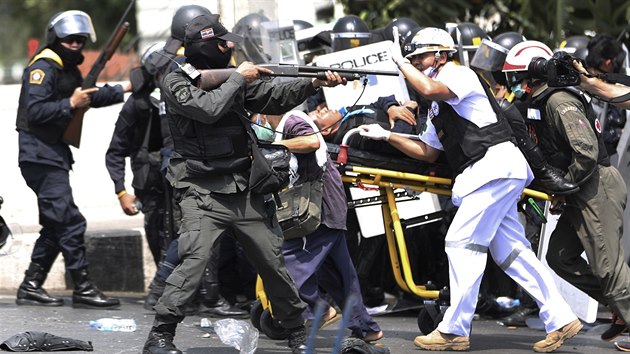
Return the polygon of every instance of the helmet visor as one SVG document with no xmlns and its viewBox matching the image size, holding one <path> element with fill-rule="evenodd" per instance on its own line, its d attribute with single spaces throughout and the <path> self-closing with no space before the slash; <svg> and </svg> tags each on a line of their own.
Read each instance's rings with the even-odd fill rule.
<svg viewBox="0 0 630 354">
<path fill-rule="evenodd" d="M 486 39 L 483 39 L 479 47 L 472 58 L 471 66 L 478 69 L 490 72 L 494 71 L 501 70 L 507 56 L 508 50 L 498 44 Z"/>
<path fill-rule="evenodd" d="M 52 20 L 50 25 L 54 30 L 57 37 L 62 38 L 72 35 L 83 35 L 90 38 L 92 42 L 96 42 L 96 35 L 90 18 L 86 13 L 76 10 L 64 12 Z"/>
</svg>

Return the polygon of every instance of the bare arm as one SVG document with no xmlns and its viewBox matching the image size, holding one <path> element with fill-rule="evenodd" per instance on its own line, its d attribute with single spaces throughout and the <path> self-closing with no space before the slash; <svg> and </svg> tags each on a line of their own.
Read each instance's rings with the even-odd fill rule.
<svg viewBox="0 0 630 354">
<path fill-rule="evenodd" d="M 286 146 L 291 152 L 296 153 L 308 153 L 312 152 L 316 150 L 320 147 L 320 141 L 316 134 L 312 134 L 310 135 L 304 135 L 280 141 L 276 143 Z"/>
<path fill-rule="evenodd" d="M 410 63 L 401 63 L 399 69 L 403 74 L 407 80 L 414 88 L 417 91 L 424 97 L 430 100 L 445 100 L 456 97 L 456 96 L 446 85 L 441 82 L 428 77 L 422 72 L 417 69 Z"/>
<path fill-rule="evenodd" d="M 580 72 L 580 87 L 593 95 L 607 99 L 611 99 L 630 93 L 630 87 L 626 86 L 608 83 L 598 78 L 589 76 L 586 70 L 579 61 L 575 60 L 573 62 L 574 67 Z M 630 109 L 630 100 L 618 103 L 611 103 L 621 108 Z"/>
<path fill-rule="evenodd" d="M 435 162 L 439 156 L 440 150 L 434 148 L 421 141 L 417 141 L 409 139 L 405 137 L 395 134 L 391 134 L 388 141 L 390 144 L 408 156 L 415 159 L 422 160 L 430 162 Z"/>
</svg>

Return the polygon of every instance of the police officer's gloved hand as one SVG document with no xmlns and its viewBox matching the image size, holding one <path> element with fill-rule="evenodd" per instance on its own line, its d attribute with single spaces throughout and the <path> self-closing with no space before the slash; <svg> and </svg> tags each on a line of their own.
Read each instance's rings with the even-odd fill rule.
<svg viewBox="0 0 630 354">
<path fill-rule="evenodd" d="M 378 124 L 370 124 L 368 125 L 363 125 L 359 126 L 359 131 L 360 135 L 368 138 L 374 140 L 381 140 L 388 141 L 391 134 L 391 132 L 384 129 Z"/>
</svg>

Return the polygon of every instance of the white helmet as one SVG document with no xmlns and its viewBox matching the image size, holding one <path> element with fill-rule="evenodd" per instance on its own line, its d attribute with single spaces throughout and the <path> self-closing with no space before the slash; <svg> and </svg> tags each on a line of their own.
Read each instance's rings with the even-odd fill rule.
<svg viewBox="0 0 630 354">
<path fill-rule="evenodd" d="M 529 40 L 517 44 L 509 50 L 503 66 L 502 70 L 506 75 L 508 81 L 508 85 L 513 85 L 529 77 L 528 72 L 529 66 L 533 59 L 540 58 L 547 60 L 552 58 L 553 52 L 548 46 L 543 43 L 538 41 Z"/>
<path fill-rule="evenodd" d="M 428 27 L 420 30 L 413 38 L 409 44 L 405 45 L 404 52 L 409 53 L 404 57 L 408 58 L 428 52 L 439 52 L 444 51 L 448 53 L 456 52 L 454 41 L 448 32 L 442 29 L 433 27 Z"/>
</svg>

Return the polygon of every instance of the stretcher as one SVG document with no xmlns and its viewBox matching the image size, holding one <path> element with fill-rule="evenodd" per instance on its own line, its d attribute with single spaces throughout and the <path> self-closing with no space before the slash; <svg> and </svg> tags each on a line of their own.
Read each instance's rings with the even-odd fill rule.
<svg viewBox="0 0 630 354">
<path fill-rule="evenodd" d="M 405 228 L 410 225 L 427 223 L 442 220 L 444 211 L 437 211 L 406 220 L 402 220 L 398 205 L 402 201 L 417 198 L 417 193 L 427 193 L 437 195 L 450 196 L 452 180 L 443 176 L 451 176 L 451 169 L 445 164 L 424 163 L 401 155 L 389 155 L 359 150 L 346 145 L 352 135 L 358 133 L 358 129 L 352 129 L 346 133 L 341 145 L 327 144 L 328 150 L 342 176 L 342 180 L 346 187 L 377 191 L 376 196 L 348 200 L 349 209 L 369 205 L 380 205 L 384 230 L 393 276 L 398 287 L 405 292 L 417 296 L 424 302 L 418 316 L 418 327 L 422 333 L 427 334 L 434 330 L 441 319 L 449 301 L 448 288 L 437 289 L 434 284 L 416 284 L 413 278 L 412 269 L 404 233 Z M 273 322 L 270 305 L 265 294 L 260 278 L 256 290 L 258 298 L 250 313 L 253 324 L 271 339 L 285 339 L 287 334 L 281 327 Z M 549 194 L 526 188 L 522 196 L 542 200 L 551 200 Z"/>
<path fill-rule="evenodd" d="M 410 191 L 450 196 L 452 183 L 450 178 L 440 177 L 452 175 L 447 165 L 425 163 L 402 156 L 383 155 L 376 152 L 368 152 L 355 149 L 347 145 L 348 139 L 359 131 L 352 129 L 346 134 L 340 146 L 328 144 L 329 153 L 336 159 L 344 184 L 349 187 L 364 189 L 376 188 L 380 194 L 377 198 L 371 197 L 364 200 L 348 200 L 349 208 L 365 204 L 380 203 L 386 240 L 392 271 L 396 284 L 404 291 L 418 297 L 425 302 L 418 315 L 418 327 L 425 335 L 434 330 L 441 319 L 449 299 L 448 288 L 437 289 L 431 284 L 416 284 L 413 279 L 412 270 L 404 234 L 405 225 L 436 221 L 442 218 L 442 212 L 435 212 L 417 217 L 416 220 L 401 220 L 398 204 L 402 198 L 409 198 Z M 549 194 L 526 188 L 522 196 L 542 200 L 551 200 Z"/>
</svg>

